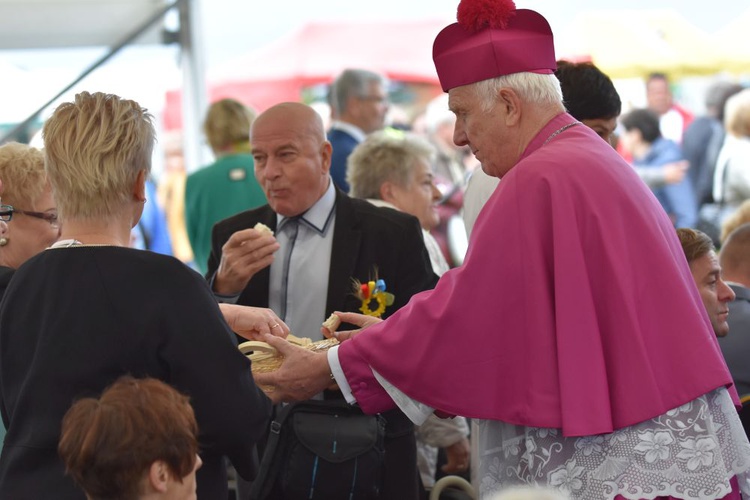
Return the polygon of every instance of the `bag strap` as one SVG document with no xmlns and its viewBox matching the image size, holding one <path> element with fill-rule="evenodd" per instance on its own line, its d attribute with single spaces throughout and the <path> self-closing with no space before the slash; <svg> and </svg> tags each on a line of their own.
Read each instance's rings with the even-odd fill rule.
<svg viewBox="0 0 750 500">
<path fill-rule="evenodd" d="M 269 497 L 279 470 L 276 463 L 281 454 L 276 452 L 279 443 L 281 431 L 285 422 L 293 409 L 294 404 L 289 404 L 282 407 L 277 413 L 276 417 L 271 423 L 267 442 L 258 473 L 252 484 L 249 496 L 250 500 L 263 500 Z"/>
</svg>

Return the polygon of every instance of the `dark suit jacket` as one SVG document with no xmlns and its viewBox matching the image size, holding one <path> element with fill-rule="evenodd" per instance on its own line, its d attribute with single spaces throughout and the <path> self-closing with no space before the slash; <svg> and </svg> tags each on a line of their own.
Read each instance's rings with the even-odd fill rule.
<svg viewBox="0 0 750 500">
<path fill-rule="evenodd" d="M 727 336 L 718 339 L 723 354 L 740 396 L 750 395 L 750 289 L 732 284 L 730 286 L 736 295 L 735 301 L 729 303 L 729 314 L 728 318 L 729 332 Z"/>
<path fill-rule="evenodd" d="M 347 159 L 353 150 L 359 143 L 356 138 L 344 131 L 339 129 L 331 129 L 327 135 L 327 140 L 331 143 L 333 151 L 331 159 L 330 174 L 336 186 L 348 194 L 350 187 L 346 180 Z"/>
<path fill-rule="evenodd" d="M 396 296 L 394 304 L 386 309 L 385 317 L 405 305 L 414 294 L 433 287 L 438 277 L 433 273 L 418 221 L 415 217 L 387 208 L 378 208 L 366 201 L 352 198 L 337 189 L 336 198 L 336 210 L 326 311 L 326 317 L 336 310 L 340 311 L 359 312 L 360 301 L 352 294 L 352 277 L 364 282 L 373 278 L 376 268 L 379 277 L 385 280 L 388 291 Z M 381 498 L 398 498 L 404 500 L 416 499 L 417 481 L 415 438 L 412 424 L 398 409 L 386 413 L 386 447 L 385 478 Z M 266 205 L 257 209 L 243 212 L 218 223 L 213 228 L 212 249 L 208 265 L 208 277 L 213 276 L 219 264 L 222 246 L 234 232 L 252 227 L 259 221 L 276 231 L 276 213 Z M 261 307 L 268 307 L 270 267 L 255 275 L 241 294 L 237 303 Z M 413 489 L 414 496 L 408 492 Z"/>
<path fill-rule="evenodd" d="M 352 278 L 364 283 L 373 278 L 376 268 L 379 277 L 385 280 L 388 291 L 396 296 L 394 304 L 386 309 L 385 318 L 407 303 L 413 294 L 433 288 L 438 279 L 432 270 L 418 221 L 415 217 L 391 209 L 375 207 L 367 201 L 351 198 L 337 189 L 336 200 L 336 210 L 326 311 L 326 317 L 336 310 L 352 312 L 359 312 L 360 301 L 352 294 Z M 257 209 L 246 211 L 217 223 L 214 227 L 212 237 L 212 249 L 208 264 L 208 276 L 212 276 L 218 267 L 222 247 L 234 232 L 252 227 L 259 221 L 276 231 L 276 214 L 267 204 Z M 268 307 L 268 296 L 270 272 L 270 267 L 264 269 L 255 275 L 241 294 L 237 303 L 259 307 Z"/>
</svg>

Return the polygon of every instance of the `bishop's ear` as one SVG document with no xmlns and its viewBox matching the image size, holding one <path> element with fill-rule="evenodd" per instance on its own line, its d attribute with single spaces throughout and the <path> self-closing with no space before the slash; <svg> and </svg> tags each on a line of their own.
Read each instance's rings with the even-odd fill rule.
<svg viewBox="0 0 750 500">
<path fill-rule="evenodd" d="M 513 89 L 507 88 L 501 88 L 498 92 L 498 97 L 496 102 L 496 106 L 502 106 L 505 116 L 506 125 L 509 126 L 517 124 L 520 120 L 521 116 L 521 100 L 517 93 Z"/>
</svg>

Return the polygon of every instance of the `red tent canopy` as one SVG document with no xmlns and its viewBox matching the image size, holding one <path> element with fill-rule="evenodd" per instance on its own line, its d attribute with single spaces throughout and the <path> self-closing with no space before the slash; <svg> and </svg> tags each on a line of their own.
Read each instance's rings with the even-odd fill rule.
<svg viewBox="0 0 750 500">
<path fill-rule="evenodd" d="M 345 68 L 363 68 L 381 72 L 394 81 L 439 85 L 432 59 L 432 44 L 436 36 L 449 22 L 440 19 L 402 22 L 316 22 L 308 24 L 286 37 L 210 70 L 208 77 L 210 102 L 225 97 L 233 97 L 261 111 L 279 102 L 300 100 L 302 89 L 313 85 L 330 82 Z M 179 128 L 181 123 L 180 90 L 174 90 L 167 93 L 164 117 L 166 129 Z"/>
</svg>

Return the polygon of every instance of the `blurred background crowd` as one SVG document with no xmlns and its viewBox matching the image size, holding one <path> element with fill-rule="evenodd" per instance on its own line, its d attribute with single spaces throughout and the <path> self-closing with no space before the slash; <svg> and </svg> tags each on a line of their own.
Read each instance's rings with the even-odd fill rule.
<svg viewBox="0 0 750 500">
<path fill-rule="evenodd" d="M 136 99 L 157 117 L 157 145 L 146 213 L 134 236 L 134 245 L 173 255 L 200 270 L 205 270 L 207 232 L 214 221 L 263 202 L 258 189 L 248 206 L 210 200 L 184 197 L 187 176 L 220 159 L 233 144 L 216 147 L 205 127 L 209 104 L 231 98 L 252 116 L 280 101 L 302 101 L 315 107 L 329 128 L 337 112 L 331 101 L 332 82 L 348 68 L 365 69 L 383 76 L 383 102 L 371 102 L 377 121 L 359 127 L 365 135 L 380 129 L 409 130 L 427 139 L 436 149 L 434 168 L 439 220 L 431 229 L 450 267 L 461 263 L 466 244 L 459 218 L 466 181 L 477 166 L 471 154 L 452 145 L 452 122 L 430 58 L 431 42 L 455 8 L 454 2 L 381 3 L 376 12 L 365 13 L 363 5 L 336 6 L 324 1 L 314 7 L 301 4 L 274 6 L 262 11 L 230 2 L 131 2 L 126 11 L 112 2 L 60 2 L 49 8 L 70 22 L 51 28 L 24 2 L 0 1 L 4 29 L 0 41 L 0 142 L 16 141 L 41 147 L 40 126 L 56 105 L 83 88 L 101 89 Z M 703 228 L 719 243 L 721 222 L 749 196 L 740 168 L 722 166 L 718 184 L 714 174 L 727 129 L 731 138 L 743 138 L 743 104 L 737 103 L 727 121 L 724 107 L 729 97 L 750 83 L 750 50 L 743 41 L 743 30 L 750 18 L 750 10 L 742 2 L 728 1 L 707 13 L 679 2 L 633 2 L 625 9 L 605 8 L 585 1 L 563 7 L 543 6 L 555 32 L 558 58 L 573 62 L 591 61 L 612 79 L 622 102 L 623 119 L 633 110 L 650 109 L 659 119 L 660 135 L 677 147 L 648 161 L 648 166 L 668 165 L 660 174 L 667 179 L 657 195 L 678 226 Z M 619 121 L 611 142 L 630 162 L 645 164 L 643 158 L 633 158 L 632 129 L 642 136 L 642 124 L 626 127 Z M 741 155 L 741 140 L 722 155 Z M 241 189 L 253 190 L 251 174 Z M 126 14 L 133 21 L 114 24 Z M 664 148 L 661 140 L 651 155 Z M 518 7 L 541 7 L 531 2 Z M 192 209 L 193 225 L 186 219 Z M 342 167 L 339 184 L 345 181 Z"/>
</svg>

